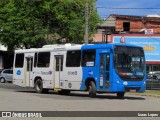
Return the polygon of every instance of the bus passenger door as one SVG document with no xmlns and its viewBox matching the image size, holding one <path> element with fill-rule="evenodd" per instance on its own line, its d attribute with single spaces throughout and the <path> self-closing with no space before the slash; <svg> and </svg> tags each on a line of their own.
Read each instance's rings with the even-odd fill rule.
<svg viewBox="0 0 160 120">
<path fill-rule="evenodd" d="M 100 79 L 99 77 L 100 81 L 100 87 L 103 88 L 108 88 L 109 86 L 110 71 L 110 54 L 100 54 Z"/>
<path fill-rule="evenodd" d="M 62 79 L 63 65 L 63 55 L 56 55 L 54 56 L 55 60 L 55 65 L 54 63 L 55 69 L 54 67 L 55 71 L 55 88 L 60 88 L 60 82 Z"/>
<path fill-rule="evenodd" d="M 26 68 L 25 72 L 26 70 L 25 75 L 25 86 L 32 87 L 33 87 L 33 81 L 32 83 L 33 79 L 32 80 L 33 71 L 32 73 L 33 67 L 33 56 L 28 56 L 30 57 L 25 57 L 26 63 L 25 61 L 26 65 L 25 70 Z"/>
</svg>

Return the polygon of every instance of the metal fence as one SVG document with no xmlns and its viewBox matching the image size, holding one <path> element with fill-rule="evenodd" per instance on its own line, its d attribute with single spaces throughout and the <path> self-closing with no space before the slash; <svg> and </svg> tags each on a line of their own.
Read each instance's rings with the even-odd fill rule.
<svg viewBox="0 0 160 120">
<path fill-rule="evenodd" d="M 146 89 L 151 90 L 160 90 L 160 79 L 147 79 L 146 82 Z"/>
</svg>

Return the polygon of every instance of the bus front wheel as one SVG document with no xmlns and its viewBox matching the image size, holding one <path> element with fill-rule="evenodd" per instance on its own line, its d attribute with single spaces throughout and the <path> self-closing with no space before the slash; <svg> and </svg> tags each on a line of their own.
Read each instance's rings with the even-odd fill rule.
<svg viewBox="0 0 160 120">
<path fill-rule="evenodd" d="M 118 92 L 117 95 L 117 97 L 121 99 L 125 97 L 124 96 L 125 92 Z"/>
<path fill-rule="evenodd" d="M 94 97 L 96 97 L 96 86 L 94 82 L 92 81 L 90 81 L 89 86 L 89 96 L 93 98 Z"/>
<path fill-rule="evenodd" d="M 37 79 L 35 83 L 35 87 L 36 93 L 47 93 L 48 91 L 48 89 L 44 89 L 43 87 L 43 83 L 41 79 Z"/>
</svg>

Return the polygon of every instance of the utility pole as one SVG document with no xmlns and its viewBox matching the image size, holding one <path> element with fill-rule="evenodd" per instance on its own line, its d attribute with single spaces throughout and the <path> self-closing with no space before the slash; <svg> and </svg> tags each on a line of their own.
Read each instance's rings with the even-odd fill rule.
<svg viewBox="0 0 160 120">
<path fill-rule="evenodd" d="M 88 13 L 89 15 L 88 11 L 89 12 L 88 8 L 89 10 L 88 6 L 89 2 L 88 4 L 88 0 L 86 0 L 85 13 L 85 44 L 88 44 L 88 32 L 89 28 L 88 27 L 89 16 Z"/>
</svg>

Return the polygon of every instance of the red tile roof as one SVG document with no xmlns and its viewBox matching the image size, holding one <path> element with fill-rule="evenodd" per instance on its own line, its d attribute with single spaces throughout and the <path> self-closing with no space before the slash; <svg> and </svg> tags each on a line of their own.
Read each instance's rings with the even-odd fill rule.
<svg viewBox="0 0 160 120">
<path fill-rule="evenodd" d="M 142 16 L 138 16 L 124 15 L 113 14 L 109 15 L 117 19 L 125 19 L 136 20 L 140 21 L 145 20 L 149 22 L 149 21 L 152 22 L 160 22 L 160 17 L 150 17 Z"/>
</svg>

